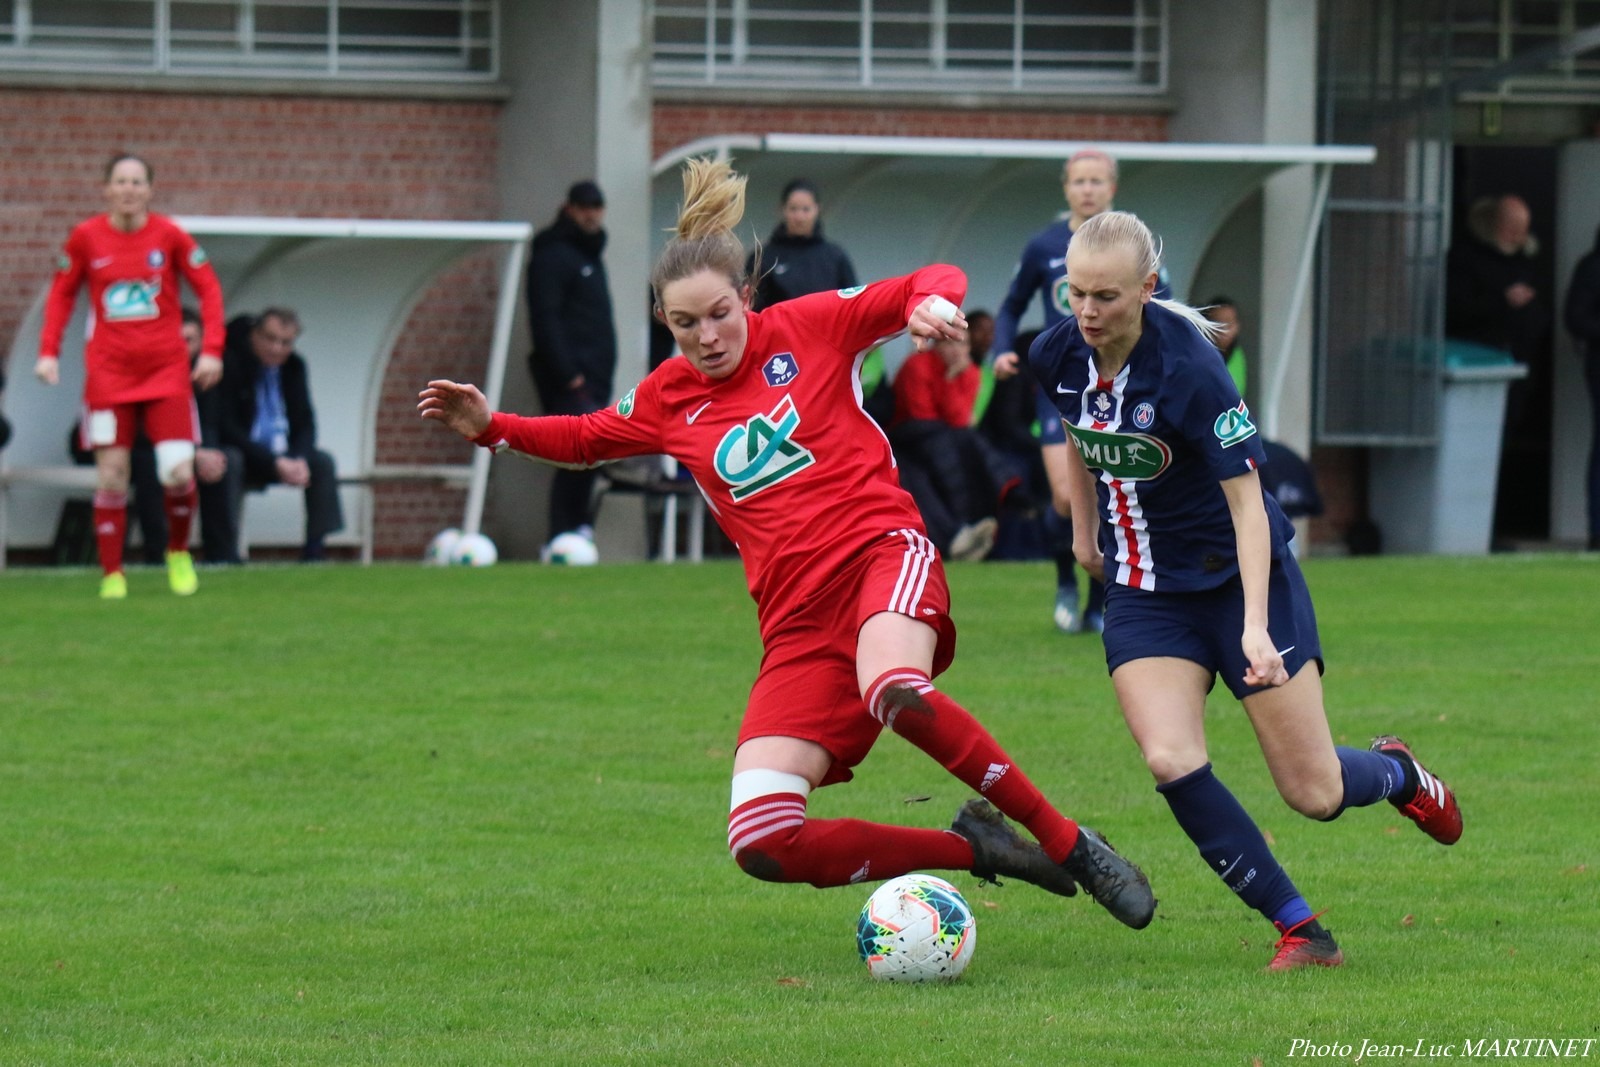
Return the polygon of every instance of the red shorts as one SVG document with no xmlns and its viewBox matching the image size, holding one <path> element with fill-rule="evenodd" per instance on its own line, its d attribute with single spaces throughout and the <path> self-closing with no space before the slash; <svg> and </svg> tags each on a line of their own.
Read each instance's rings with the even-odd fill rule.
<svg viewBox="0 0 1600 1067">
<path fill-rule="evenodd" d="M 740 730 L 738 743 L 762 736 L 792 737 L 820 743 L 835 759 L 821 785 L 849 781 L 853 768 L 868 754 L 883 726 L 869 714 L 860 693 L 856 670 L 857 633 L 868 618 L 885 610 L 904 614 L 932 626 L 938 634 L 932 672 L 935 677 L 949 667 L 955 653 L 956 629 L 949 615 L 949 591 L 941 563 L 931 543 L 917 531 L 890 533 L 867 549 L 826 586 L 816 592 L 770 634 Z"/>
<path fill-rule="evenodd" d="M 141 428 L 150 442 L 174 440 L 197 442 L 199 438 L 198 416 L 192 392 L 183 394 L 92 409 L 86 404 L 82 411 L 79 426 L 80 446 L 86 450 L 107 447 L 131 448 Z"/>
</svg>

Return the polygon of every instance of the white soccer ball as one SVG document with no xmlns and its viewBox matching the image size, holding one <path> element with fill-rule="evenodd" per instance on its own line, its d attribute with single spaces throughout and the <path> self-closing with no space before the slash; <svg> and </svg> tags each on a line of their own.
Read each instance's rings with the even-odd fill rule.
<svg viewBox="0 0 1600 1067">
<path fill-rule="evenodd" d="M 596 564 L 599 558 L 597 549 L 593 541 L 577 532 L 566 532 L 556 536 L 541 550 L 541 560 L 546 563 L 560 565 L 583 566 Z"/>
<path fill-rule="evenodd" d="M 452 560 L 452 554 L 462 535 L 460 530 L 452 527 L 444 529 L 434 536 L 425 550 L 423 560 L 425 564 L 435 566 L 449 565 Z"/>
<path fill-rule="evenodd" d="M 462 535 L 455 544 L 449 557 L 451 564 L 482 567 L 496 564 L 498 557 L 496 546 L 491 539 L 480 533 Z"/>
<path fill-rule="evenodd" d="M 927 874 L 907 874 L 884 883 L 872 893 L 860 914 L 857 927 L 857 948 L 873 979 L 904 982 L 950 981 L 960 977 L 973 956 L 976 940 L 976 923 L 972 910 L 956 888 L 945 880 Z"/>
</svg>

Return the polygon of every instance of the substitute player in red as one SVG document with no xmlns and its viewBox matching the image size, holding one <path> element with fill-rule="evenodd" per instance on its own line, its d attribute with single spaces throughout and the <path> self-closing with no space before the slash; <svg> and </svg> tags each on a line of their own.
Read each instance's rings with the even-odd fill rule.
<svg viewBox="0 0 1600 1067">
<path fill-rule="evenodd" d="M 808 295 L 752 313 L 745 250 L 731 231 L 743 215 L 745 180 L 722 163 L 694 159 L 685 168 L 685 198 L 676 233 L 652 272 L 657 315 L 670 327 L 685 358 L 668 360 L 611 408 L 585 416 L 530 418 L 492 412 L 476 387 L 436 379 L 420 395 L 419 412 L 483 446 L 567 465 L 588 466 L 633 455 L 670 454 L 693 473 L 723 530 L 739 548 L 759 619 L 765 653 L 741 727 L 733 770 L 728 846 L 742 870 L 762 880 L 838 886 L 928 869 L 969 870 L 980 877 L 1013 876 L 1068 897 L 1081 885 L 1127 926 L 1144 927 L 1156 904 L 1144 875 L 1090 830 L 1059 814 L 979 723 L 931 681 L 952 662 L 955 638 L 943 568 L 910 497 L 898 484 L 887 440 L 863 408 L 857 369 L 861 353 L 908 327 L 919 343 L 964 335 L 965 277 L 954 267 L 936 266 L 862 287 Z M 981 795 L 960 808 L 951 831 L 807 818 L 807 797 L 814 788 L 848 780 L 885 726 L 923 750 Z M 1017 835 L 1001 812 L 1026 826 L 1038 844 Z"/>
<path fill-rule="evenodd" d="M 170 588 L 179 595 L 191 595 L 199 585 L 187 547 L 196 503 L 194 458 L 198 427 L 191 383 L 207 390 L 220 379 L 223 312 L 221 289 L 201 247 L 169 218 L 149 212 L 153 173 L 144 159 L 124 153 L 113 158 L 106 170 L 104 193 L 109 211 L 80 223 L 66 240 L 46 305 L 35 374 L 46 385 L 58 385 L 60 344 L 80 288 L 88 284 L 89 306 L 85 337 L 86 380 L 80 430 L 83 446 L 94 451 L 97 475 L 94 511 L 97 544 L 104 573 L 99 594 L 104 599 L 123 599 L 128 591 L 122 565 L 131 447 L 141 427 L 154 444 L 168 526 L 167 565 Z M 201 354 L 192 369 L 181 330 L 180 274 L 199 297 L 203 326 Z"/>
</svg>

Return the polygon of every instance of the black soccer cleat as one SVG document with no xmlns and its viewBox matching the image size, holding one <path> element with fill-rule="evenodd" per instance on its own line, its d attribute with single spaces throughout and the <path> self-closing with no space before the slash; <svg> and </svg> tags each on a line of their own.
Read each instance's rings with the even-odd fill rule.
<svg viewBox="0 0 1600 1067">
<path fill-rule="evenodd" d="M 1080 825 L 1078 841 L 1061 865 L 1068 874 L 1119 921 L 1135 929 L 1143 929 L 1151 922 L 1157 904 L 1147 878 L 1139 868 L 1118 854 L 1106 840 L 1090 828 Z"/>
<path fill-rule="evenodd" d="M 985 799 L 977 797 L 967 801 L 958 812 L 951 829 L 971 843 L 974 857 L 971 873 L 981 880 L 998 884 L 999 876 L 1019 879 L 1062 896 L 1076 896 L 1077 886 L 1064 868 L 1052 860 L 1039 845 L 1020 836 L 999 811 Z"/>
</svg>

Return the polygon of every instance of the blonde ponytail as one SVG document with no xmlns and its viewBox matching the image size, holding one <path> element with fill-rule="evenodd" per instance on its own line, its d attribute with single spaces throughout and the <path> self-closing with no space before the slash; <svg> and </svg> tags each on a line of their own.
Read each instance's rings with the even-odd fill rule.
<svg viewBox="0 0 1600 1067">
<path fill-rule="evenodd" d="M 745 272 L 746 251 L 733 231 L 744 215 L 746 177 L 734 172 L 728 162 L 707 158 L 694 158 L 685 163 L 683 174 L 684 198 L 672 238 L 660 255 L 651 274 L 651 283 L 658 308 L 662 289 L 670 283 L 706 270 L 712 270 L 725 276 L 736 290 L 742 290 L 748 282 Z"/>
</svg>

